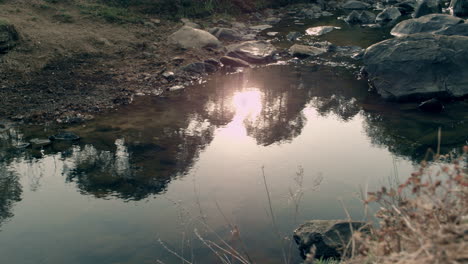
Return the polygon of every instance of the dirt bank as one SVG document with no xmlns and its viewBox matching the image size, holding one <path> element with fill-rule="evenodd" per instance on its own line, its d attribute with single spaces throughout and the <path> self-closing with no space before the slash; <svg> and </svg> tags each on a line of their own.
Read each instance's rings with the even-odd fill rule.
<svg viewBox="0 0 468 264">
<path fill-rule="evenodd" d="M 122 13 L 120 9 L 115 9 L 102 5 L 91 4 L 87 1 L 56 3 L 49 1 L 33 0 L 35 1 L 6 1 L 0 4 L 0 18 L 14 25 L 20 36 L 17 46 L 5 54 L 0 54 L 0 104 L 0 118 L 7 118 L 29 122 L 79 122 L 92 118 L 93 114 L 131 102 L 134 94 L 159 94 L 169 83 L 161 74 L 191 62 L 209 58 L 217 58 L 221 55 L 217 50 L 187 51 L 174 48 L 167 44 L 167 37 L 184 24 L 179 21 L 173 21 L 153 16 L 143 16 L 130 13 Z M 217 18 L 209 17 L 196 22 L 211 25 Z M 174 82 L 185 82 L 191 79 L 187 76 L 182 76 Z"/>
</svg>

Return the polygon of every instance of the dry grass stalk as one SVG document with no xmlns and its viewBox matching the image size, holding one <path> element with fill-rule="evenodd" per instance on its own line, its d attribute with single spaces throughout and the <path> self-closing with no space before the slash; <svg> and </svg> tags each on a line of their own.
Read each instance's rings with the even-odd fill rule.
<svg viewBox="0 0 468 264">
<path fill-rule="evenodd" d="M 425 263 L 468 263 L 468 181 L 467 168 L 468 146 L 463 146 L 463 152 L 457 159 L 451 155 L 441 155 L 437 153 L 433 162 L 421 162 L 419 170 L 413 173 L 409 179 L 397 188 L 383 188 L 376 192 L 368 193 L 366 203 L 376 202 L 382 206 L 375 216 L 380 219 L 380 227 L 373 230 L 372 235 L 368 236 L 358 233 L 353 236 L 358 243 L 356 258 L 346 261 L 350 263 L 396 263 L 400 264 Z"/>
</svg>

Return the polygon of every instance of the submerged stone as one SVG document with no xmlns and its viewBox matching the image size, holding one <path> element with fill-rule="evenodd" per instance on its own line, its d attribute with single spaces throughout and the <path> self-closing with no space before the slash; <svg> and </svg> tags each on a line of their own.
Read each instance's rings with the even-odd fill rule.
<svg viewBox="0 0 468 264">
<path fill-rule="evenodd" d="M 47 139 L 44 139 L 34 138 L 30 140 L 30 143 L 34 146 L 32 147 L 39 148 L 44 147 L 50 145 L 52 143 L 51 140 Z"/>
<path fill-rule="evenodd" d="M 423 102 L 417 107 L 422 111 L 427 112 L 438 113 L 444 110 L 444 106 L 440 101 L 435 98 L 433 98 L 431 99 Z"/>
<path fill-rule="evenodd" d="M 275 47 L 270 43 L 266 41 L 249 41 L 238 44 L 231 45 L 227 47 L 228 51 L 227 56 L 233 57 L 241 59 L 247 62 L 257 64 L 266 63 L 270 62 L 274 60 L 274 56 L 277 52 Z"/>
<path fill-rule="evenodd" d="M 50 140 L 53 141 L 55 140 L 60 141 L 76 141 L 80 139 L 81 138 L 77 135 L 71 132 L 66 132 L 60 132 L 57 134 L 49 137 Z"/>
<path fill-rule="evenodd" d="M 329 26 L 320 26 L 316 27 L 308 28 L 306 31 L 307 34 L 313 36 L 320 36 L 328 33 L 336 29 L 340 29 L 339 27 Z"/>
</svg>

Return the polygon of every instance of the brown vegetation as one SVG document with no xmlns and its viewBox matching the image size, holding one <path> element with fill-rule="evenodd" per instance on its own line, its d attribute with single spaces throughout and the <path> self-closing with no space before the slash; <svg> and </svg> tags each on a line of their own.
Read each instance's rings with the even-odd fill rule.
<svg viewBox="0 0 468 264">
<path fill-rule="evenodd" d="M 355 258 L 347 262 L 352 263 L 397 263 L 401 264 L 420 263 L 468 263 L 468 181 L 467 168 L 468 146 L 465 146 L 461 155 L 457 159 L 454 154 L 441 156 L 436 154 L 433 162 L 422 162 L 418 171 L 413 173 L 406 181 L 397 188 L 383 188 L 376 192 L 369 193 L 365 203 L 376 202 L 382 207 L 375 215 L 380 221 L 380 227 L 373 230 L 372 235 L 366 236 L 357 232 L 354 237 L 358 245 Z"/>
</svg>

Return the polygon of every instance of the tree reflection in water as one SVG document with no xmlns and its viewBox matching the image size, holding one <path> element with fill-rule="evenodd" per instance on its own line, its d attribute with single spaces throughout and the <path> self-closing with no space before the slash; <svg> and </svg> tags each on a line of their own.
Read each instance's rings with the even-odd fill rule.
<svg viewBox="0 0 468 264">
<path fill-rule="evenodd" d="M 271 66 L 266 68 L 250 69 L 243 73 L 215 77 L 210 81 L 178 93 L 169 94 L 165 97 L 153 98 L 149 97 L 141 98 L 134 104 L 99 118 L 83 126 L 72 127 L 68 129 L 82 136 L 83 140 L 75 145 L 54 145 L 41 154 L 29 155 L 30 162 L 44 155 L 56 155 L 58 161 L 64 164 L 63 174 L 67 181 L 75 183 L 81 192 L 101 198 L 114 197 L 126 200 L 138 200 L 164 192 L 172 179 L 186 175 L 198 160 L 199 155 L 212 141 L 218 128 L 226 129 L 234 142 L 246 135 L 255 139 L 258 145 L 266 146 L 290 141 L 301 134 L 306 122 L 311 122 L 304 113 L 304 108 L 311 107 L 321 116 L 331 115 L 345 122 L 361 114 L 366 132 L 374 144 L 386 147 L 395 154 L 419 160 L 422 149 L 426 148 L 433 137 L 423 140 L 428 131 L 435 131 L 438 125 L 431 119 L 414 111 L 409 114 L 393 105 L 388 106 L 368 93 L 367 83 L 356 80 L 354 75 L 345 69 L 326 67 Z M 16 152 L 9 152 L 10 158 L 0 161 L 0 166 L 4 171 L 0 179 L 1 194 L 0 203 L 2 219 L 11 214 L 11 205 L 21 197 L 21 187 L 13 174 L 7 172 L 8 165 L 15 162 Z M 459 123 L 465 116 L 448 116 L 442 124 L 450 139 L 442 142 L 444 147 L 456 146 L 466 141 L 466 124 Z M 23 132 L 16 131 L 6 138 L 2 137 L 2 143 L 0 151 L 4 151 L 21 140 L 37 137 L 34 131 L 22 128 Z M 26 153 L 36 151 L 26 149 Z"/>
</svg>

